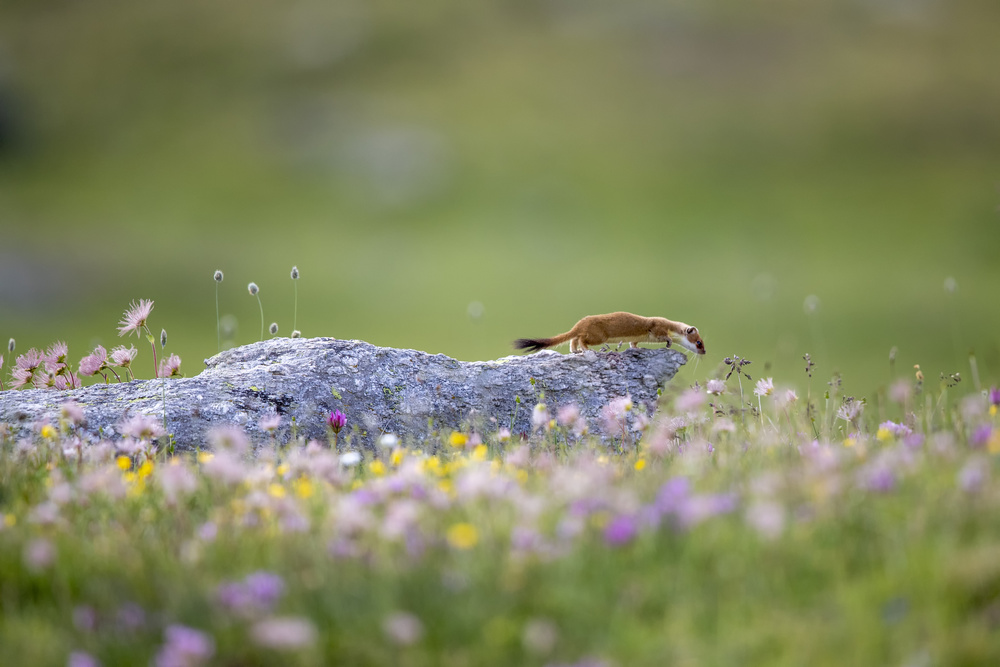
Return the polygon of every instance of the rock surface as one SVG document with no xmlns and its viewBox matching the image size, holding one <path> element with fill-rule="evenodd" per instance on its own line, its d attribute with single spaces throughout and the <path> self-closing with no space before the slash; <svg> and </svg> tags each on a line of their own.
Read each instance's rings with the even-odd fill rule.
<svg viewBox="0 0 1000 667">
<path fill-rule="evenodd" d="M 504 427 L 516 434 L 532 430 L 531 414 L 541 392 L 552 417 L 560 407 L 576 403 L 594 433 L 599 433 L 600 409 L 614 399 L 629 395 L 636 406 L 654 406 L 658 388 L 675 375 L 687 356 L 670 348 L 598 352 L 569 355 L 549 351 L 482 362 L 461 362 L 448 357 L 411 350 L 377 347 L 363 342 L 322 338 L 300 339 L 277 338 L 224 351 L 206 361 L 207 368 L 196 377 L 164 380 L 141 380 L 62 391 L 36 389 L 0 392 L 0 422 L 10 424 L 15 438 L 30 434 L 32 426 L 46 419 L 56 424 L 62 403 L 72 398 L 82 406 L 87 424 L 82 429 L 85 440 L 118 439 L 119 423 L 139 413 L 162 420 L 165 400 L 167 429 L 179 450 L 205 447 L 205 431 L 220 425 L 239 425 L 259 444 L 268 440 L 257 424 L 261 417 L 277 412 L 283 419 L 277 434 L 278 442 L 288 441 L 293 427 L 300 438 L 327 440 L 326 418 L 333 409 L 345 413 L 348 425 L 339 436 L 340 445 L 371 448 L 382 432 L 395 433 L 405 444 L 419 444 L 436 431 L 475 427 L 478 433 L 491 434 Z"/>
</svg>

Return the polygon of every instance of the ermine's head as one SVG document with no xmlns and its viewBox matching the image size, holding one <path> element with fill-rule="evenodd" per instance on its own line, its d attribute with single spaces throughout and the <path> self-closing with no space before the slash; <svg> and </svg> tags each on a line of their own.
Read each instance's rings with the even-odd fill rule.
<svg viewBox="0 0 1000 667">
<path fill-rule="evenodd" d="M 676 340 L 681 346 L 699 355 L 704 355 L 706 351 L 704 343 L 696 327 L 689 326 L 681 324 L 683 333 L 678 334 Z"/>
</svg>

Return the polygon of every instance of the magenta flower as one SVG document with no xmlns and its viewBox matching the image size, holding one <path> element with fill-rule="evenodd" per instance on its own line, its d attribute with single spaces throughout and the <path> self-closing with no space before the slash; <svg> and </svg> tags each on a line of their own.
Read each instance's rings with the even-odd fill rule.
<svg viewBox="0 0 1000 667">
<path fill-rule="evenodd" d="M 133 301 L 123 316 L 118 328 L 120 337 L 133 332 L 139 335 L 139 329 L 144 328 L 148 318 L 153 308 L 153 300 L 140 299 L 138 305 Z"/>
<path fill-rule="evenodd" d="M 11 373 L 12 385 L 15 388 L 25 387 L 34 383 L 36 372 L 45 360 L 43 354 L 33 347 L 23 354 L 17 357 L 14 368 Z"/>
<path fill-rule="evenodd" d="M 1000 405 L 1000 390 L 995 386 L 990 388 L 989 393 L 989 401 L 991 405 Z"/>
<path fill-rule="evenodd" d="M 339 434 L 340 430 L 346 425 L 346 417 L 339 409 L 330 413 L 327 422 L 328 426 L 335 434 Z"/>
</svg>

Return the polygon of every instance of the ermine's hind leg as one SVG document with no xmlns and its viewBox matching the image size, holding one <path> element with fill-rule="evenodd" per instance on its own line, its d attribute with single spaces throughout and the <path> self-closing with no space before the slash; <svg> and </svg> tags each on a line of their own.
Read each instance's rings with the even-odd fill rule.
<svg viewBox="0 0 1000 667">
<path fill-rule="evenodd" d="M 633 349 L 638 348 L 638 344 L 637 343 L 633 341 L 634 342 L 630 342 L 630 348 Z"/>
<path fill-rule="evenodd" d="M 570 352 L 575 353 L 579 352 L 579 338 L 571 338 L 570 341 Z"/>
</svg>

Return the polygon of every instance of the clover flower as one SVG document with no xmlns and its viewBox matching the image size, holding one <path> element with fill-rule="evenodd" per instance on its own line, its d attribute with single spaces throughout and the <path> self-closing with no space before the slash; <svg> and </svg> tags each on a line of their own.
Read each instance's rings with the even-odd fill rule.
<svg viewBox="0 0 1000 667">
<path fill-rule="evenodd" d="M 328 426 L 335 434 L 339 434 L 340 430 L 343 429 L 346 424 L 346 416 L 339 409 L 332 411 L 327 419 Z"/>
</svg>

